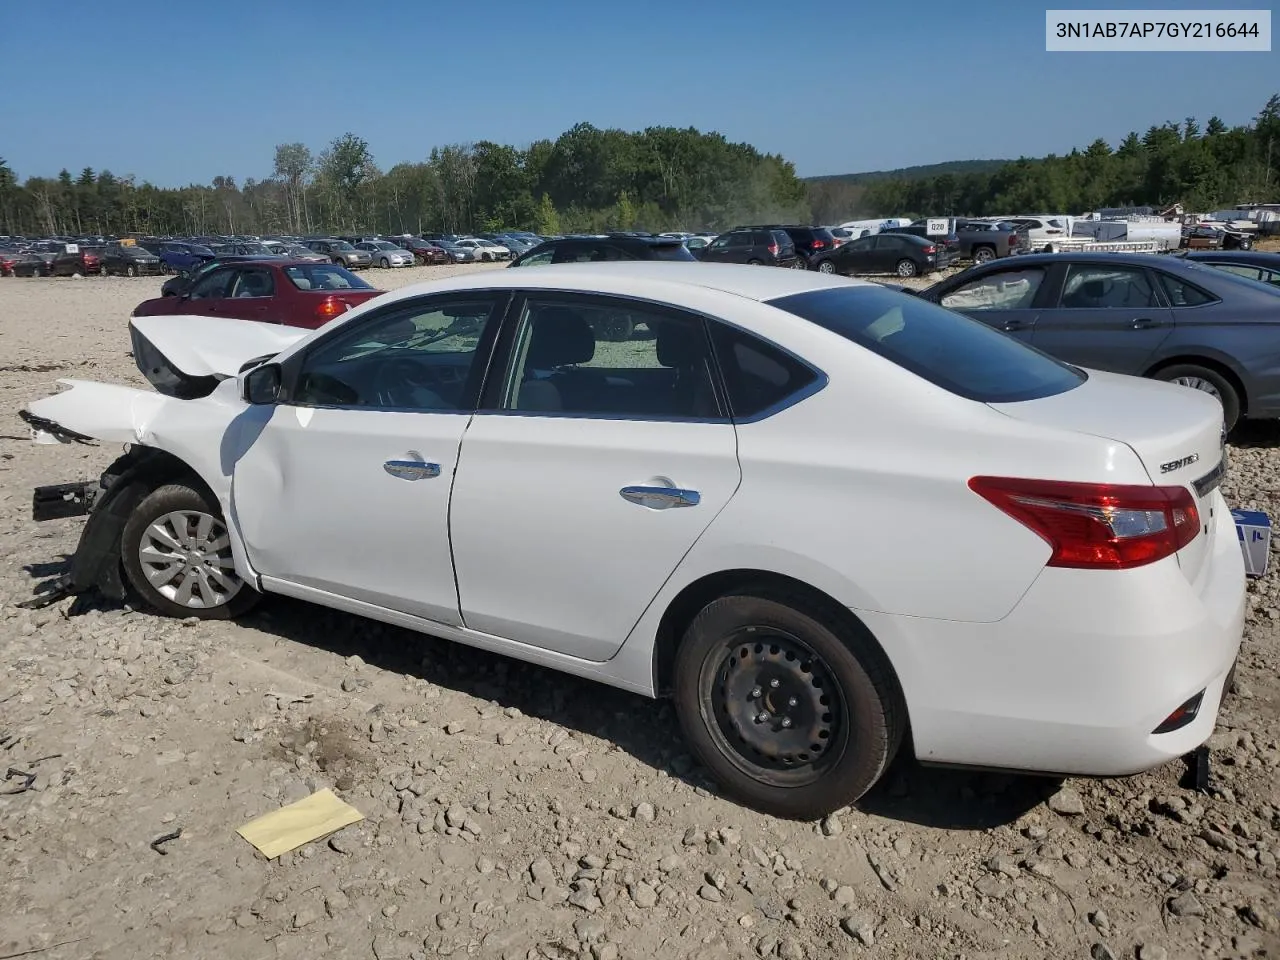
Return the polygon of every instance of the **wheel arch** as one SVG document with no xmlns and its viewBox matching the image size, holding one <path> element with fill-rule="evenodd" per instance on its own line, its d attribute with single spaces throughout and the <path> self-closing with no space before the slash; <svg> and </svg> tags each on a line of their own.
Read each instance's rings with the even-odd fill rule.
<svg viewBox="0 0 1280 960">
<path fill-rule="evenodd" d="M 1219 373 L 1229 382 L 1237 394 L 1240 406 L 1239 414 L 1241 418 L 1247 415 L 1249 406 L 1248 394 L 1242 379 L 1233 366 L 1224 360 L 1201 353 L 1191 353 L 1181 352 L 1175 355 L 1163 358 L 1149 367 L 1144 373 L 1145 377 L 1154 378 L 1156 374 L 1172 366 L 1185 365 L 1201 366 Z"/>
<path fill-rule="evenodd" d="M 906 716 L 906 701 L 897 672 L 879 639 L 852 610 L 821 589 L 794 577 L 763 569 L 737 568 L 704 575 L 682 588 L 668 604 L 659 621 L 652 649 L 653 690 L 657 697 L 667 697 L 671 693 L 676 654 L 688 625 L 707 604 L 718 598 L 734 593 L 751 592 L 756 595 L 791 603 L 819 614 L 829 623 L 853 628 L 861 632 L 889 678 Z"/>
</svg>

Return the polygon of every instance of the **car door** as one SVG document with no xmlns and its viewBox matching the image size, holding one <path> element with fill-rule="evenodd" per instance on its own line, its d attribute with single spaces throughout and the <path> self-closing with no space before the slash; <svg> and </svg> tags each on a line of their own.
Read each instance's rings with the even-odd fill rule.
<svg viewBox="0 0 1280 960">
<path fill-rule="evenodd" d="M 234 267 L 226 266 L 213 270 L 198 279 L 182 298 L 182 302 L 177 307 L 177 313 L 235 317 L 234 302 L 231 298 L 231 287 L 237 272 Z"/>
<path fill-rule="evenodd" d="M 582 659 L 601 662 L 615 654 L 649 603 L 736 489 L 740 479 L 735 436 L 716 383 L 703 319 L 638 300 L 532 291 L 515 303 L 481 407 L 464 437 L 450 516 L 462 617 L 469 628 Z M 596 330 L 614 329 L 620 316 L 630 321 L 628 338 L 606 343 Z"/>
<path fill-rule="evenodd" d="M 952 288 L 938 299 L 939 305 L 972 317 L 1030 343 L 1039 312 L 1035 305 L 1048 271 L 1047 267 L 1022 265 L 989 270 Z"/>
<path fill-rule="evenodd" d="M 245 266 L 237 269 L 230 286 L 228 295 L 231 302 L 226 308 L 230 315 L 246 320 L 264 322 L 280 322 L 274 310 L 276 293 L 274 274 L 269 268 Z"/>
<path fill-rule="evenodd" d="M 731 241 L 735 239 L 736 234 L 724 234 L 709 242 L 701 254 L 701 259 L 706 262 L 727 262 Z"/>
<path fill-rule="evenodd" d="M 1151 271 L 1139 265 L 1100 261 L 1066 263 L 1055 300 L 1037 314 L 1031 345 L 1070 363 L 1125 374 L 1142 375 L 1159 346 L 1172 333 L 1173 314 L 1160 293 Z"/>
<path fill-rule="evenodd" d="M 461 292 L 430 295 L 396 303 L 333 331 L 284 365 L 282 401 L 265 409 L 262 422 L 245 425 L 250 437 L 233 465 L 232 506 L 254 568 L 279 592 L 300 596 L 316 590 L 453 625 L 461 625 L 450 547 L 448 513 L 460 442 L 476 402 L 498 316 L 508 300 L 505 294 Z"/>
<path fill-rule="evenodd" d="M 872 272 L 874 236 L 867 236 L 847 242 L 840 247 L 833 256 L 837 267 L 837 271 L 843 274 L 864 274 Z"/>
</svg>

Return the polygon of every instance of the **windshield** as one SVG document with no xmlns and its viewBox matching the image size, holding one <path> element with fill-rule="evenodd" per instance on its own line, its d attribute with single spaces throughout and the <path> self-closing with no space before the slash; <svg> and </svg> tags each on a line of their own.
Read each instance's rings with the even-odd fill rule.
<svg viewBox="0 0 1280 960">
<path fill-rule="evenodd" d="M 307 291 L 374 290 L 372 286 L 339 265 L 324 263 L 291 265 L 284 268 L 284 272 L 297 289 Z"/>
<path fill-rule="evenodd" d="M 1073 389 L 1086 379 L 1083 373 L 981 323 L 918 298 L 875 286 L 850 286 L 814 291 L 772 300 L 769 304 L 823 327 L 954 394 L 983 403 L 1017 402 L 1052 396 Z"/>
<path fill-rule="evenodd" d="M 378 249 L 387 250 L 394 250 L 398 249 L 395 244 L 393 244 L 387 241 L 377 241 L 372 244 Z"/>
<path fill-rule="evenodd" d="M 349 243 L 345 241 L 338 241 L 330 243 L 331 248 L 340 251 L 349 251 L 354 250 L 354 247 Z"/>
<path fill-rule="evenodd" d="M 188 247 L 189 251 L 195 255 L 211 257 L 215 256 L 213 250 L 207 246 L 196 244 L 190 244 Z"/>
</svg>

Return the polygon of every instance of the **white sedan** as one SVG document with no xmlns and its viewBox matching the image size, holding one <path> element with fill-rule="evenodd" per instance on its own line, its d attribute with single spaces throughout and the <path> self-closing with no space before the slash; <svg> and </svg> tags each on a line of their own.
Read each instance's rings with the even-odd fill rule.
<svg viewBox="0 0 1280 960">
<path fill-rule="evenodd" d="M 366 241 L 355 244 L 356 249 L 370 253 L 373 263 L 385 269 L 414 266 L 416 258 L 413 253 L 385 240 Z"/>
<path fill-rule="evenodd" d="M 138 317 L 131 322 L 137 363 L 157 391 L 78 380 L 24 412 L 38 440 L 131 444 L 101 482 L 37 489 L 34 518 L 90 514 L 72 569 L 54 595 L 97 588 L 176 617 L 234 618 L 268 593 L 295 597 L 541 664 L 650 696 L 672 696 L 691 748 L 736 798 L 782 816 L 813 818 L 853 802 L 876 782 L 904 742 L 920 761 L 1061 774 L 1129 775 L 1185 754 L 1209 738 L 1242 635 L 1245 586 L 1241 549 L 1219 486 L 1224 470 L 1221 407 L 1205 392 L 1073 368 L 966 317 L 880 286 L 820 274 L 725 265 L 623 262 L 463 275 L 383 294 L 313 332 L 209 317 Z M 624 316 L 629 340 L 609 343 L 598 334 Z"/>
<path fill-rule="evenodd" d="M 466 238 L 457 241 L 457 246 L 471 250 L 477 260 L 489 262 L 497 260 L 510 259 L 512 255 L 511 250 L 507 247 L 489 240 L 478 238 Z"/>
</svg>

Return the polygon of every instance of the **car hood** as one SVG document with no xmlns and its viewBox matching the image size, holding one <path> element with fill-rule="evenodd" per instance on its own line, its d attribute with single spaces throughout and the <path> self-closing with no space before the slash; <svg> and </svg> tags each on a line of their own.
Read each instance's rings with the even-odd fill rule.
<svg viewBox="0 0 1280 960">
<path fill-rule="evenodd" d="M 175 370 L 189 377 L 235 378 L 246 361 L 277 354 L 314 332 L 307 329 L 252 322 L 231 318 L 187 315 L 136 316 L 129 322 L 135 343 L 155 351 Z"/>
</svg>

